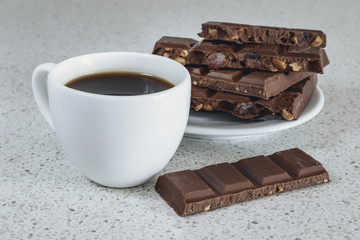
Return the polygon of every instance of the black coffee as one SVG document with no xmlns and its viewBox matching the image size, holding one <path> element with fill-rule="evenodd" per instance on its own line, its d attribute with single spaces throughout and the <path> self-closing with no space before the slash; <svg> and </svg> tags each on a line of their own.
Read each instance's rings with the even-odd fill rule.
<svg viewBox="0 0 360 240">
<path fill-rule="evenodd" d="M 107 95 L 117 95 L 121 96 L 138 95 L 148 94 L 157 92 L 165 90 L 175 86 L 169 82 L 164 79 L 154 76 L 140 73 L 118 72 L 110 72 L 106 73 L 91 74 L 84 76 L 75 79 L 66 84 L 66 86 L 75 89 L 86 92 Z"/>
</svg>

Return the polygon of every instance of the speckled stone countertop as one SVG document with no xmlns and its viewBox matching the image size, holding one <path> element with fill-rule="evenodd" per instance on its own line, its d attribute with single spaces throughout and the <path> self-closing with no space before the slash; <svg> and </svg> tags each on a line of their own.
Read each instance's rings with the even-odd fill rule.
<svg viewBox="0 0 360 240">
<path fill-rule="evenodd" d="M 234 1 L 140 1 L 92 0 L 84 1 L 62 0 L 57 1 L 35 0 L 2 0 L 0 6 L 0 201 L 0 239 L 297 239 L 360 239 L 360 165 L 359 161 L 360 139 L 360 60 L 359 1 Z M 323 163 L 331 178 L 331 183 L 314 186 L 186 217 L 179 217 L 159 196 L 154 190 L 156 178 L 141 186 L 128 189 L 112 189 L 99 186 L 82 176 L 68 160 L 55 134 L 46 123 L 36 106 L 31 89 L 31 75 L 34 68 L 44 62 L 57 62 L 73 56 L 100 51 L 129 51 L 150 52 L 156 40 L 164 35 L 196 37 L 202 23 L 209 20 L 226 21 L 253 24 L 318 29 L 324 30 L 328 37 L 327 52 L 331 63 L 319 77 L 319 85 L 325 96 L 325 105 L 321 113 L 308 122 L 294 128 L 269 134 L 221 141 L 200 140 L 185 137 L 172 160 L 160 174 L 183 169 L 196 169 L 210 164 L 236 161 L 242 158 L 274 152 L 293 147 L 299 147 Z"/>
</svg>

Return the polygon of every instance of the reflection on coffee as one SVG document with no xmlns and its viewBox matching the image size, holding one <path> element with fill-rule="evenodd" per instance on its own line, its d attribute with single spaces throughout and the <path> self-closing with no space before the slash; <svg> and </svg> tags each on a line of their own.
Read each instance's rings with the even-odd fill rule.
<svg viewBox="0 0 360 240">
<path fill-rule="evenodd" d="M 91 74 L 80 77 L 73 80 L 66 84 L 66 86 L 74 89 L 86 92 L 105 95 L 112 95 L 123 96 L 140 95 L 154 93 L 162 91 L 170 88 L 174 86 L 174 85 L 166 80 L 159 77 L 140 73 L 118 72 L 110 72 L 104 73 Z"/>
</svg>

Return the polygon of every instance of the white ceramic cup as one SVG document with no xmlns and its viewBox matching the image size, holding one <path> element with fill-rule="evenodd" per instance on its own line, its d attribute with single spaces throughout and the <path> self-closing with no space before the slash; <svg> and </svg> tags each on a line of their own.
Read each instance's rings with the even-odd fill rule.
<svg viewBox="0 0 360 240">
<path fill-rule="evenodd" d="M 46 63 L 38 66 L 34 71 L 32 77 L 32 86 L 36 102 L 45 119 L 55 131 L 68 157 L 80 170 L 86 177 L 99 184 L 110 187 L 130 187 L 142 184 L 150 179 L 168 163 L 177 149 L 183 136 L 188 121 L 190 102 L 190 75 L 184 66 L 167 58 L 150 54 L 127 52 L 105 52 L 73 57 L 58 64 Z M 89 93 L 77 90 L 64 86 L 68 82 L 86 74 L 104 72 L 137 72 L 153 75 L 167 80 L 176 86 L 160 92 L 143 95 L 127 96 L 112 96 Z"/>
</svg>

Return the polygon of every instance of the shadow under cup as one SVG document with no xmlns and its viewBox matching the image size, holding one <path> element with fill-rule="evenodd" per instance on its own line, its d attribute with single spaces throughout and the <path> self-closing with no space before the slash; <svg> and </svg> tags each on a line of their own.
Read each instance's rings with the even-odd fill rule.
<svg viewBox="0 0 360 240">
<path fill-rule="evenodd" d="M 190 100 L 190 76 L 185 67 L 172 60 L 155 55 L 139 53 L 113 52 L 86 55 L 72 58 L 58 64 L 50 73 L 48 79 L 48 94 L 50 114 L 53 125 L 63 147 L 69 158 L 80 170 L 86 177 L 99 184 L 111 187 L 132 187 L 146 182 L 162 169 L 172 157 L 179 145 L 185 130 L 189 114 Z M 130 72 L 150 74 L 167 80 L 175 86 L 159 92 L 144 95 L 126 96 L 112 96 L 89 93 L 76 90 L 64 86 L 67 82 L 90 73 L 104 73 L 107 72 Z"/>
</svg>

